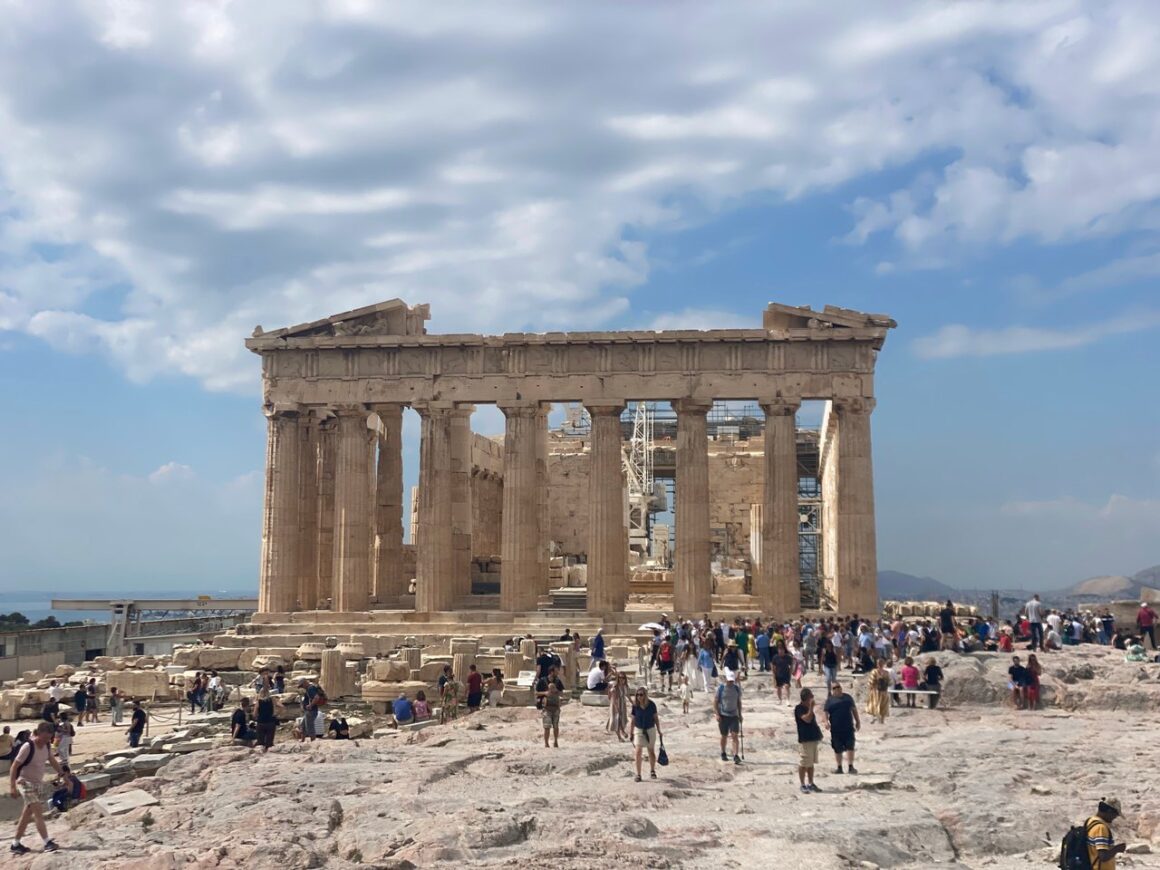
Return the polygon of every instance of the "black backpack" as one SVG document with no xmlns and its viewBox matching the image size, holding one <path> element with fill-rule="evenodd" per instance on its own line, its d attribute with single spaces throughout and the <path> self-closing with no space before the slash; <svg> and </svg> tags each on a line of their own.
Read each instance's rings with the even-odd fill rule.
<svg viewBox="0 0 1160 870">
<path fill-rule="evenodd" d="M 1063 870 L 1092 870 L 1092 865 L 1089 857 L 1088 846 L 1089 832 L 1096 819 L 1089 819 L 1085 824 L 1072 826 L 1062 839 L 1058 866 Z"/>
</svg>

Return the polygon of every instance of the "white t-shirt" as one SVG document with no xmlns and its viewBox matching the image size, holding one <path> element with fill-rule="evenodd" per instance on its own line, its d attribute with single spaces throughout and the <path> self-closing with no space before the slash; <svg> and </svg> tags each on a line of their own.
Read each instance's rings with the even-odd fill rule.
<svg viewBox="0 0 1160 870">
<path fill-rule="evenodd" d="M 1043 606 L 1041 602 L 1035 599 L 1030 599 L 1025 606 L 1025 609 L 1028 620 L 1033 623 L 1042 623 L 1042 616 Z"/>
<path fill-rule="evenodd" d="M 30 740 L 22 746 L 15 760 L 20 769 L 19 778 L 29 783 L 38 784 L 43 781 L 52 750 L 49 746 L 41 747 L 37 746 L 34 740 Z"/>
<path fill-rule="evenodd" d="M 64 697 L 66 690 L 64 686 L 57 684 L 49 689 L 50 697 L 54 700 L 59 701 Z"/>
<path fill-rule="evenodd" d="M 1061 617 L 1056 613 L 1050 613 L 1046 618 L 1046 622 L 1050 625 L 1052 629 L 1058 631 L 1061 623 Z"/>
<path fill-rule="evenodd" d="M 590 670 L 587 676 L 587 689 L 592 690 L 602 682 L 606 682 L 606 679 L 602 670 L 598 667 Z"/>
</svg>

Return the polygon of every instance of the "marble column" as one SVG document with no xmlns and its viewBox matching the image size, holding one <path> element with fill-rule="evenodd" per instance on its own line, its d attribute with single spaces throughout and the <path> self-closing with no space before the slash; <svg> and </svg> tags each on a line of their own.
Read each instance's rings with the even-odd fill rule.
<svg viewBox="0 0 1160 870">
<path fill-rule="evenodd" d="M 624 493 L 625 487 L 620 419 L 626 403 L 586 404 L 592 422 L 589 482 L 589 532 L 587 578 L 587 611 L 591 614 L 623 612 L 627 601 L 627 569 L 628 549 L 627 530 L 624 519 Z"/>
<path fill-rule="evenodd" d="M 779 398 L 760 402 L 765 414 L 764 455 L 764 487 L 761 530 L 761 566 L 754 583 L 754 593 L 764 614 L 782 619 L 797 615 L 801 609 L 799 551 L 798 475 L 796 448 L 796 415 L 801 400 Z"/>
<path fill-rule="evenodd" d="M 708 446 L 706 416 L 712 405 L 711 401 L 685 399 L 673 402 L 677 415 L 676 476 L 676 547 L 674 571 L 674 610 L 677 615 L 693 618 L 710 611 L 712 592 L 708 470 Z"/>
<path fill-rule="evenodd" d="M 453 407 L 451 403 L 425 402 L 414 406 L 422 418 L 417 520 L 418 534 L 416 557 L 416 612 L 436 612 L 452 610 L 456 594 L 453 572 L 452 487 L 452 459 L 451 436 Z"/>
<path fill-rule="evenodd" d="M 297 410 L 269 409 L 267 413 L 268 423 L 262 541 L 259 587 L 259 612 L 283 613 L 293 610 L 297 599 L 298 557 L 297 535 L 300 504 L 299 480 L 300 476 L 300 446 L 298 416 Z"/>
<path fill-rule="evenodd" d="M 548 416 L 551 405 L 545 404 L 540 407 L 536 420 L 536 473 L 539 508 L 537 514 L 538 525 L 537 552 L 537 581 L 539 593 L 546 596 L 550 587 L 549 570 L 551 551 L 550 501 L 548 469 L 549 437 Z"/>
<path fill-rule="evenodd" d="M 360 406 L 335 409 L 337 419 L 335 472 L 333 575 L 333 610 L 340 612 L 360 612 L 369 610 L 372 581 L 371 565 L 372 483 L 373 434 L 367 426 L 368 411 Z"/>
<path fill-rule="evenodd" d="M 377 458 L 375 482 L 373 557 L 373 600 L 380 606 L 396 607 L 399 597 L 407 592 L 408 581 L 403 575 L 403 491 L 402 424 L 403 405 L 392 403 L 371 406 L 381 422 L 377 432 Z"/>
<path fill-rule="evenodd" d="M 317 562 L 315 595 L 311 607 L 330 607 L 333 597 L 334 511 L 337 420 L 327 412 L 327 416 L 320 419 L 318 426 L 318 450 L 316 460 L 318 487 L 316 522 L 317 526 Z"/>
<path fill-rule="evenodd" d="M 841 613 L 868 616 L 878 613 L 876 538 L 870 420 L 875 403 L 872 398 L 835 399 L 833 405 L 837 418 L 836 461 L 836 564 L 833 569 L 837 594 L 837 607 Z"/>
<path fill-rule="evenodd" d="M 451 509 L 452 555 L 451 574 L 454 594 L 452 606 L 470 595 L 473 540 L 472 503 L 472 453 L 473 435 L 470 421 L 475 405 L 458 405 L 451 411 L 450 426 L 450 467 L 452 500 Z"/>
<path fill-rule="evenodd" d="M 296 597 L 296 610 L 312 610 L 317 607 L 318 559 L 318 472 L 317 463 L 318 441 L 318 417 L 312 414 L 301 414 L 298 421 L 300 488 L 297 538 L 298 548 L 298 577 Z"/>
<path fill-rule="evenodd" d="M 498 403 L 506 418 L 504 452 L 504 475 L 501 553 L 501 610 L 508 612 L 535 611 L 540 591 L 540 582 L 537 576 L 539 540 L 539 491 L 537 471 L 537 424 L 540 409 L 538 403 Z"/>
</svg>

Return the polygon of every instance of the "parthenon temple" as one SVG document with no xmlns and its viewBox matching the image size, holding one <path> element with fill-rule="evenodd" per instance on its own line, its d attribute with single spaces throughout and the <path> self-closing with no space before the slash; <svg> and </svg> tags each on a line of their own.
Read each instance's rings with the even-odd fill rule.
<svg viewBox="0 0 1160 870">
<path fill-rule="evenodd" d="M 259 604 L 264 617 L 383 613 L 421 622 L 467 610 L 519 615 L 564 608 L 601 618 L 624 614 L 636 599 L 655 602 L 677 614 L 698 615 L 722 610 L 788 616 L 810 608 L 862 614 L 877 611 L 875 520 L 870 428 L 876 359 L 893 319 L 829 306 L 821 310 L 770 303 L 753 329 L 428 335 L 429 305 L 392 300 L 297 326 L 254 333 L 245 345 L 261 356 L 268 431 Z M 420 435 L 417 488 L 404 492 L 404 416 L 417 411 Z M 495 405 L 505 418 L 502 438 L 472 433 L 472 414 L 481 405 Z M 813 426 L 799 425 L 803 403 L 817 411 Z"/>
</svg>

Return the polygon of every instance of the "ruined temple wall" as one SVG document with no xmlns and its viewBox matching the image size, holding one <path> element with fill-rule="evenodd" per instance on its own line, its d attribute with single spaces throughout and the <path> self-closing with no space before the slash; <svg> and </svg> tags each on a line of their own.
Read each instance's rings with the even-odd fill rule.
<svg viewBox="0 0 1160 870">
<path fill-rule="evenodd" d="M 723 568 L 744 568 L 749 566 L 752 505 L 761 503 L 764 478 L 764 461 L 761 453 L 762 445 L 742 442 L 738 444 L 713 443 L 710 448 L 709 465 L 710 525 L 713 560 L 720 560 Z"/>
<path fill-rule="evenodd" d="M 491 475 L 476 475 L 472 481 L 472 510 L 473 526 L 472 545 L 473 557 L 494 557 L 500 555 L 501 549 L 503 487 L 502 480 Z"/>
<path fill-rule="evenodd" d="M 565 555 L 586 555 L 589 537 L 589 480 L 590 458 L 581 441 L 577 441 L 566 447 L 553 444 L 548 459 L 549 499 L 549 539 L 556 543 L 558 553 Z"/>
</svg>

